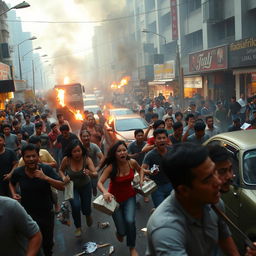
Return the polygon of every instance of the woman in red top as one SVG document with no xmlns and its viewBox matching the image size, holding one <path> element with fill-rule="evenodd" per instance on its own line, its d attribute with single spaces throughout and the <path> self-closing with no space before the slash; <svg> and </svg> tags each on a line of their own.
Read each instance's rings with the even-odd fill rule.
<svg viewBox="0 0 256 256">
<path fill-rule="evenodd" d="M 109 150 L 107 156 L 105 160 L 102 164 L 102 167 L 106 166 L 98 182 L 98 187 L 103 194 L 104 199 L 107 201 L 111 201 L 114 196 L 116 200 L 120 206 L 112 215 L 117 231 L 116 235 L 118 240 L 122 242 L 125 235 L 127 238 L 127 245 L 130 249 L 130 256 L 137 256 L 138 254 L 135 248 L 136 234 L 135 217 L 136 201 L 135 197 L 136 193 L 131 184 L 132 180 L 133 180 L 135 171 L 139 172 L 140 178 L 140 183 L 143 183 L 144 176 L 144 172 L 135 160 L 129 159 L 128 154 L 127 147 L 124 141 L 117 141 Z M 104 186 L 104 183 L 110 177 L 110 182 L 108 191 Z"/>
</svg>

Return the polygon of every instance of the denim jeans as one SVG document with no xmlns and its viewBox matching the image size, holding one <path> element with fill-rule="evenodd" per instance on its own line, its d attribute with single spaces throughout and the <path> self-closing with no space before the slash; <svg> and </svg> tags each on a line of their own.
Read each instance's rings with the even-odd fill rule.
<svg viewBox="0 0 256 256">
<path fill-rule="evenodd" d="M 127 238 L 127 246 L 131 248 L 135 248 L 136 234 L 135 218 L 136 202 L 136 196 L 134 196 L 121 203 L 120 204 L 118 209 L 116 209 L 112 216 L 117 230 L 117 233 L 122 236 L 126 236 Z"/>
<path fill-rule="evenodd" d="M 157 190 L 152 193 L 151 195 L 154 206 L 156 208 L 161 204 L 163 200 L 169 196 L 172 190 L 172 185 L 169 183 L 161 185 L 160 186 L 159 184 Z"/>
<path fill-rule="evenodd" d="M 91 201 L 92 193 L 91 188 L 91 184 L 89 181 L 89 183 L 82 187 L 80 188 L 76 188 L 74 185 L 74 195 L 73 199 L 70 200 L 70 202 L 72 210 L 72 215 L 74 220 L 74 224 L 76 228 L 80 228 L 81 226 L 81 216 L 80 211 L 82 211 L 83 215 L 90 216 L 91 214 Z"/>
</svg>

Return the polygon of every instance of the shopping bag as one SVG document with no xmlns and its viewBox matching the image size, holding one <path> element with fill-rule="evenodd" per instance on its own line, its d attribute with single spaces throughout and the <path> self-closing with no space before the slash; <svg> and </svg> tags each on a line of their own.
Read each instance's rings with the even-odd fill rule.
<svg viewBox="0 0 256 256">
<path fill-rule="evenodd" d="M 108 201 L 104 200 L 103 195 L 98 196 L 93 202 L 93 207 L 98 210 L 106 214 L 111 215 L 114 213 L 115 209 L 119 207 L 119 205 L 113 197 L 111 201 L 112 202 L 106 202 Z"/>
<path fill-rule="evenodd" d="M 68 200 L 73 199 L 73 181 L 68 181 L 70 182 L 65 185 L 64 196 L 64 200 Z"/>
<path fill-rule="evenodd" d="M 152 180 L 147 180 L 146 182 L 146 179 L 143 183 L 142 187 L 141 188 L 140 184 L 133 184 L 133 188 L 134 188 L 136 192 L 144 196 L 147 196 L 153 192 L 157 189 L 157 184 Z"/>
</svg>

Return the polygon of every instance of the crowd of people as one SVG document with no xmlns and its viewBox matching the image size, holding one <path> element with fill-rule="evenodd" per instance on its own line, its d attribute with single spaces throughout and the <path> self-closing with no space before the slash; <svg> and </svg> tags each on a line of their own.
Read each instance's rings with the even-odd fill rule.
<svg viewBox="0 0 256 256">
<path fill-rule="evenodd" d="M 63 191 L 72 180 L 73 186 L 73 195 L 70 202 L 75 229 L 75 236 L 79 238 L 82 234 L 81 212 L 85 217 L 87 226 L 91 226 L 94 220 L 91 213 L 92 197 L 97 195 L 99 189 L 107 203 L 114 199 L 120 204 L 112 215 L 116 230 L 116 237 L 121 243 L 126 236 L 126 243 L 131 256 L 137 256 L 136 243 L 136 192 L 132 185 L 133 178 L 138 173 L 140 186 L 143 185 L 144 180 L 153 180 L 158 187 L 151 194 L 153 206 L 147 228 L 147 239 L 148 243 L 146 255 L 219 255 L 220 250 L 229 255 L 239 255 L 228 227 L 209 206 L 214 205 L 223 211 L 224 206 L 220 198 L 221 193 L 227 192 L 233 175 L 228 153 L 219 145 L 208 149 L 201 145 L 209 138 L 221 132 L 240 130 L 244 122 L 247 129 L 256 129 L 256 96 L 246 102 L 243 95 L 237 102 L 233 96 L 227 109 L 218 101 L 215 106 L 210 101 L 190 102 L 188 108 L 183 111 L 176 105 L 172 95 L 167 99 L 161 94 L 154 99 L 145 98 L 136 111 L 149 123 L 148 130 L 138 129 L 134 131 L 134 141 L 128 145 L 125 141 L 114 141 L 106 151 L 104 123 L 108 119 L 99 111 L 97 121 L 93 113 L 86 112 L 84 120 L 78 133 L 73 133 L 71 124 L 61 114 L 57 114 L 57 119 L 51 122 L 51 112 L 44 105 L 24 104 L 8 104 L 5 111 L 1 111 L 0 156 L 1 165 L 0 170 L 0 204 L 5 206 L 0 208 L 0 215 L 6 218 L 0 218 L 0 236 L 6 243 L 0 247 L 0 255 L 52 255 L 54 240 L 53 235 L 55 216 L 60 210 L 58 190 Z M 256 255 L 254 250 L 248 249 L 247 255 L 251 256 Z M 144 203 L 149 202 L 150 198 L 144 195 Z M 108 188 L 104 185 L 109 178 Z M 21 203 L 22 208 L 15 200 Z M 10 249 L 10 240 L 13 245 Z M 16 221 L 15 216 L 20 216 Z"/>
</svg>

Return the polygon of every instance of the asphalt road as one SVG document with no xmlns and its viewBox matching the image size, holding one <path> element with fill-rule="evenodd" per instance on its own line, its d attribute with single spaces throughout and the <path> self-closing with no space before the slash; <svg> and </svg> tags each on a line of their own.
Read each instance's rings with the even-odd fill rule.
<svg viewBox="0 0 256 256">
<path fill-rule="evenodd" d="M 71 221 L 72 223 L 70 227 L 62 224 L 56 219 L 55 232 L 55 237 L 54 256 L 72 256 L 78 253 L 82 252 L 82 247 L 84 243 L 91 241 L 98 243 L 96 244 L 110 243 L 114 246 L 115 250 L 113 255 L 120 256 L 129 256 L 129 250 L 126 244 L 126 239 L 121 243 L 116 239 L 115 234 L 115 226 L 113 222 L 112 217 L 101 212 L 93 208 L 92 210 L 92 214 L 94 222 L 90 228 L 86 226 L 85 216 L 82 215 L 82 234 L 81 238 L 76 238 L 74 235 L 75 228 L 73 224 L 73 220 L 71 215 Z M 138 252 L 140 256 L 145 255 L 146 243 L 146 239 L 145 235 L 141 230 L 141 228 L 144 228 L 150 215 L 150 211 L 153 207 L 152 202 L 146 203 L 144 202 L 142 197 L 139 198 L 140 207 L 137 207 L 136 214 L 136 224 L 137 230 L 136 247 Z M 109 247 L 104 248 L 100 248 L 95 252 L 91 254 L 97 256 L 102 255 L 108 256 Z M 98 228 L 97 222 L 105 222 L 110 221 L 110 227 L 103 229 Z M 60 199 L 62 196 L 60 194 Z"/>
</svg>

